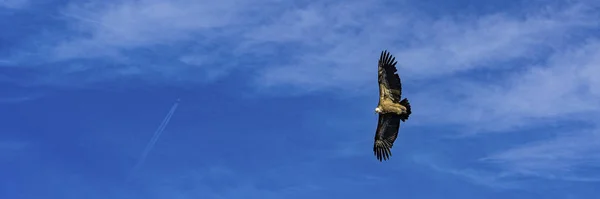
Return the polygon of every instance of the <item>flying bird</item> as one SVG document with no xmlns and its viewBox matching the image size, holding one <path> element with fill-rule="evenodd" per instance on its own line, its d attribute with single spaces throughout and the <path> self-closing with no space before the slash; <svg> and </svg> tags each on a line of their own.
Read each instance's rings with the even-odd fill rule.
<svg viewBox="0 0 600 199">
<path fill-rule="evenodd" d="M 397 137 L 400 125 L 400 121 L 405 122 L 409 117 L 411 113 L 411 107 L 407 98 L 400 100 L 402 95 L 402 87 L 401 80 L 397 72 L 395 59 L 386 49 L 381 53 L 378 64 L 379 101 L 375 111 L 378 115 L 378 122 L 376 130 L 373 150 L 376 157 L 380 162 L 383 160 L 388 160 L 391 155 L 391 149 Z"/>
</svg>

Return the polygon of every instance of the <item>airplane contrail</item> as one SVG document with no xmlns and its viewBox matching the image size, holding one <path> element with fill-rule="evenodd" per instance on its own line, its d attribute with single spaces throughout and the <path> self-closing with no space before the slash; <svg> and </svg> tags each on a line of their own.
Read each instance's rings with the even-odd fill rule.
<svg viewBox="0 0 600 199">
<path fill-rule="evenodd" d="M 136 164 L 131 171 L 126 180 L 127 181 L 131 180 L 131 177 L 132 179 L 134 173 L 142 166 L 149 153 L 156 143 L 166 127 L 175 111 L 178 106 L 180 99 L 178 99 L 171 108 L 170 110 L 154 133 L 154 134 L 151 139 L 146 146 L 140 158 Z"/>
</svg>

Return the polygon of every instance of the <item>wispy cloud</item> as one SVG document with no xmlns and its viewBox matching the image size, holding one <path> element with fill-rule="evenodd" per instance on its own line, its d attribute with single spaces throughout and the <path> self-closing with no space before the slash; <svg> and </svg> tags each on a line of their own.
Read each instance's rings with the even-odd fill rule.
<svg viewBox="0 0 600 199">
<path fill-rule="evenodd" d="M 504 78 L 484 84 L 476 81 L 460 81 L 460 88 L 453 88 L 453 85 L 436 88 L 450 90 L 458 101 L 451 104 L 440 102 L 447 107 L 428 103 L 435 103 L 439 101 L 426 100 L 428 106 L 440 107 L 442 113 L 453 111 L 458 115 L 438 122 L 447 123 L 445 122 L 456 123 L 469 126 L 474 130 L 491 130 L 502 131 L 517 126 L 537 125 L 536 120 L 548 121 L 565 120 L 587 120 L 600 113 L 600 103 L 598 103 L 600 83 L 593 76 L 600 73 L 597 66 L 600 65 L 600 46 L 598 40 L 592 39 L 582 44 L 558 50 L 541 64 L 528 64 L 527 68 L 520 69 Z"/>
<path fill-rule="evenodd" d="M 311 51 L 297 55 L 290 66 L 276 67 L 264 70 L 259 79 L 260 84 L 273 85 L 287 84 L 309 90 L 332 88 L 347 89 L 370 85 L 376 76 L 363 75 L 371 73 L 378 54 L 382 48 L 391 50 L 398 58 L 402 77 L 410 81 L 439 77 L 443 78 L 456 73 L 484 67 L 500 67 L 495 70 L 505 70 L 513 68 L 506 64 L 513 60 L 537 58 L 546 49 L 564 45 L 562 38 L 567 34 L 595 26 L 596 22 L 589 20 L 590 12 L 578 5 L 560 9 L 542 9 L 530 11 L 524 14 L 510 13 L 498 13 L 481 16 L 463 17 L 451 16 L 438 19 L 432 19 L 410 11 L 387 10 L 375 5 L 360 5 L 360 10 L 353 12 L 347 12 L 349 4 L 325 6 L 316 5 L 292 12 L 271 24 L 264 27 L 257 33 L 266 42 L 276 42 L 289 44 L 300 43 Z M 290 37 L 287 30 L 291 28 L 296 37 Z M 371 15 L 377 10 L 377 15 Z"/>
<path fill-rule="evenodd" d="M 507 176 L 492 175 L 493 179 L 504 181 L 527 176 L 558 180 L 590 182 L 600 180 L 598 176 L 590 175 L 600 168 L 598 136 L 598 122 L 594 119 L 600 115 L 599 90 L 600 84 L 593 76 L 600 74 L 599 68 L 600 46 L 597 39 L 589 39 L 580 44 L 557 50 L 544 61 L 535 65 L 531 65 L 507 76 L 501 80 L 486 84 L 460 81 L 466 90 L 459 90 L 448 86 L 437 89 L 455 90 L 458 101 L 454 104 L 441 102 L 438 111 L 445 112 L 455 111 L 453 117 L 435 121 L 436 118 L 424 119 L 423 124 L 432 123 L 454 124 L 463 126 L 464 134 L 470 135 L 488 132 L 513 132 L 538 137 L 545 137 L 540 141 L 535 141 L 514 147 L 507 143 L 504 149 L 481 159 L 469 168 L 474 168 L 478 165 L 495 165 L 498 172 L 506 173 Z M 554 137 L 554 131 L 545 130 L 567 125 L 568 127 L 575 125 L 579 128 L 568 128 L 557 137 L 545 139 L 547 137 Z M 482 179 L 490 179 L 490 174 L 476 174 Z M 436 103 L 434 99 L 427 103 Z M 436 113 L 433 111 L 423 115 Z"/>
<path fill-rule="evenodd" d="M 231 0 L 218 2 L 180 0 L 176 1 L 163 1 L 145 0 L 143 1 L 123 1 L 107 4 L 103 3 L 71 4 L 62 10 L 62 14 L 67 18 L 72 30 L 76 33 L 90 35 L 83 37 L 77 37 L 63 41 L 55 48 L 51 49 L 54 53 L 55 59 L 64 60 L 64 59 L 100 57 L 119 54 L 123 51 L 138 48 L 159 47 L 163 45 L 173 45 L 179 42 L 188 41 L 200 42 L 205 39 L 216 37 L 218 33 L 209 34 L 217 28 L 236 26 L 245 21 L 240 21 L 249 10 L 242 10 L 246 4 L 242 1 Z"/>
<path fill-rule="evenodd" d="M 123 1 L 107 3 L 79 2 L 70 3 L 62 8 L 54 18 L 59 20 L 60 26 L 49 27 L 38 35 L 35 42 L 23 42 L 20 53 L 16 53 L 5 59 L 9 65 L 51 71 L 38 78 L 27 80 L 34 82 L 28 84 L 63 86 L 85 84 L 108 81 L 120 78 L 139 78 L 149 81 L 161 81 L 169 83 L 184 81 L 195 83 L 204 83 L 203 73 L 212 79 L 226 71 L 227 63 L 239 65 L 240 63 L 227 62 L 229 54 L 234 57 L 235 44 L 227 44 L 227 41 L 239 40 L 239 34 L 249 28 L 249 26 L 260 21 L 261 17 L 268 14 L 264 8 L 270 8 L 275 1 L 259 1 L 251 3 L 236 0 L 215 2 L 182 0 L 174 1 L 163 1 L 146 0 L 142 1 Z M 60 35 L 70 35 L 66 38 Z M 91 65 L 90 60 L 96 61 Z M 151 59 L 140 57 L 153 57 Z M 89 75 L 93 71 L 95 75 Z M 199 57 L 205 58 L 200 61 Z"/>
<path fill-rule="evenodd" d="M 530 175 L 553 179 L 580 181 L 600 181 L 600 176 L 593 175 L 594 171 L 600 170 L 600 140 L 600 135 L 597 130 L 562 135 L 556 138 L 529 143 L 509 150 L 498 153 L 482 159 L 482 161 L 495 163 L 512 172 L 525 175 Z"/>
<path fill-rule="evenodd" d="M 144 0 L 140 1 L 123 1 L 111 4 L 97 3 L 74 3 L 67 6 L 60 12 L 68 26 L 71 37 L 52 37 L 48 44 L 39 46 L 33 55 L 50 62 L 98 58 L 112 58 L 111 63 L 84 66 L 70 63 L 71 67 L 62 67 L 63 72 L 77 70 L 100 70 L 106 72 L 105 78 L 128 77 L 143 74 L 158 78 L 166 78 L 170 81 L 191 80 L 190 72 L 213 72 L 217 78 L 233 68 L 261 64 L 256 68 L 255 87 L 288 86 L 305 91 L 337 88 L 354 90 L 368 87 L 375 77 L 366 75 L 373 71 L 373 61 L 382 48 L 389 49 L 397 55 L 405 77 L 410 80 L 438 77 L 485 66 L 491 67 L 517 59 L 530 59 L 540 56 L 539 50 L 560 46 L 564 44 L 564 35 L 594 26 L 597 22 L 586 20 L 595 14 L 584 5 L 572 5 L 565 8 L 552 7 L 519 13 L 497 13 L 480 16 L 449 16 L 435 19 L 416 11 L 407 3 L 392 4 L 355 1 L 341 2 L 288 4 L 273 0 L 263 0 L 250 4 L 233 0 L 216 3 L 183 0 L 165 1 Z M 141 61 L 135 58 L 138 53 L 145 53 L 161 60 L 161 64 Z M 13 58 L 22 61 L 33 60 L 30 55 Z M 235 57 L 237 64 L 230 66 L 224 61 Z M 158 72 L 164 75 L 151 75 Z"/>
</svg>

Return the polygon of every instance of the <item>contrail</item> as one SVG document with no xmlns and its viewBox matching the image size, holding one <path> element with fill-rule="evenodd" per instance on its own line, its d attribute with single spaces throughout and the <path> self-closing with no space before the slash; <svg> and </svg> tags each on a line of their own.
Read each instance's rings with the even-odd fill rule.
<svg viewBox="0 0 600 199">
<path fill-rule="evenodd" d="M 155 131 L 153 136 L 149 142 L 146 146 L 140 158 L 136 164 L 131 171 L 126 180 L 127 181 L 131 180 L 131 177 L 132 179 L 134 173 L 141 167 L 147 157 L 149 153 L 156 143 L 160 136 L 163 132 L 169 122 L 177 107 L 180 101 L 180 99 L 178 99 L 171 108 L 170 110 L 163 120 L 159 127 Z"/>
</svg>

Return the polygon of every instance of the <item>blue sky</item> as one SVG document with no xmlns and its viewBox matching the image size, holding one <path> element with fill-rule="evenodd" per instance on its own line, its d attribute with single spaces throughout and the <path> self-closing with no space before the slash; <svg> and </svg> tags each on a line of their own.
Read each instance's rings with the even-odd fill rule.
<svg viewBox="0 0 600 199">
<path fill-rule="evenodd" d="M 597 120 L 600 110 L 600 5 L 594 0 L 476 1 L 407 0 L 341 1 L 222 0 L 218 1 L 172 0 L 61 1 L 0 0 L 0 174 L 0 199 L 93 199 L 290 198 L 409 198 L 413 199 L 460 198 L 499 198 L 591 199 L 600 194 L 600 127 Z M 371 153 L 377 118 L 373 111 L 377 103 L 376 60 L 384 48 L 396 56 L 405 92 L 413 107 L 411 118 L 402 126 L 390 161 L 379 163 Z M 132 181 L 125 181 L 153 133 L 178 97 L 182 100 L 169 125 Z"/>
</svg>

